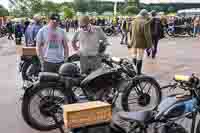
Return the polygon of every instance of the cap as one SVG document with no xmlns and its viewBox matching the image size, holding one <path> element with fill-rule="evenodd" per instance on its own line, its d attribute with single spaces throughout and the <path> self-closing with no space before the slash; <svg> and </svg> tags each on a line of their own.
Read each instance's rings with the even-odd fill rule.
<svg viewBox="0 0 200 133">
<path fill-rule="evenodd" d="M 148 15 L 148 11 L 146 9 L 142 9 L 139 14 L 139 15 L 144 16 Z"/>
<path fill-rule="evenodd" d="M 57 22 L 61 21 L 60 20 L 60 16 L 58 14 L 54 13 L 50 15 L 50 20 L 55 20 Z"/>
</svg>

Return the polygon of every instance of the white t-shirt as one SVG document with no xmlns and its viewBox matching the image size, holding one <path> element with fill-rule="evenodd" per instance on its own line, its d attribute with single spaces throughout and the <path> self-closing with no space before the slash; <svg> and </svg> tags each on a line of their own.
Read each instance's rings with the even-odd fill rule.
<svg viewBox="0 0 200 133">
<path fill-rule="evenodd" d="M 61 28 L 57 28 L 54 30 L 49 27 L 49 26 L 45 26 L 38 32 L 36 42 L 37 40 L 37 44 L 43 44 L 43 52 L 44 60 L 48 62 L 55 63 L 59 63 L 63 62 L 65 57 L 64 56 L 64 45 L 67 44 L 68 40 L 66 33 Z"/>
</svg>

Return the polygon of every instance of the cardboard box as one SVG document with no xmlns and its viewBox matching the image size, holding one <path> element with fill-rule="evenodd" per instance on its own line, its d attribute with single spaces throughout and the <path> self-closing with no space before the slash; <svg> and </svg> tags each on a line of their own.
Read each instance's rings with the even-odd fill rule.
<svg viewBox="0 0 200 133">
<path fill-rule="evenodd" d="M 63 108 L 64 110 L 64 120 L 65 128 L 76 128 L 88 126 L 98 124 L 110 122 L 112 118 L 112 109 L 110 104 L 98 101 L 93 102 L 81 103 L 65 105 Z"/>
<path fill-rule="evenodd" d="M 16 51 L 18 55 L 23 56 L 33 56 L 37 55 L 36 51 L 36 47 L 28 47 L 20 46 L 16 46 Z"/>
</svg>

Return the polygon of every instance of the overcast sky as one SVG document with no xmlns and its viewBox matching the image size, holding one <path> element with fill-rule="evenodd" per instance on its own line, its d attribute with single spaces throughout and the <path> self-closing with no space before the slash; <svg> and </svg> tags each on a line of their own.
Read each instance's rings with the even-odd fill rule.
<svg viewBox="0 0 200 133">
<path fill-rule="evenodd" d="M 200 0 L 141 0 L 141 2 L 148 3 L 152 2 L 150 3 L 168 2 L 178 2 L 193 3 L 200 3 Z M 9 7 L 9 0 L 0 0 L 0 4 L 7 8 Z M 51 1 L 57 2 L 70 1 L 74 1 L 72 0 L 52 0 Z M 117 1 L 115 0 L 102 0 L 105 1 Z M 119 1 L 125 1 L 123 0 L 116 0 Z"/>
</svg>

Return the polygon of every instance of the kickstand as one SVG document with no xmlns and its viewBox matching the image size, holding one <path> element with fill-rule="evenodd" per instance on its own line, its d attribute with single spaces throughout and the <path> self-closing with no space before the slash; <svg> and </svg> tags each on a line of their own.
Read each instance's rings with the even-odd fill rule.
<svg viewBox="0 0 200 133">
<path fill-rule="evenodd" d="M 58 122 L 58 121 L 55 115 L 53 114 L 52 116 L 56 124 L 58 124 L 59 127 L 58 127 L 60 131 L 60 133 L 65 133 L 63 127 L 62 129 L 62 124 Z"/>
</svg>

